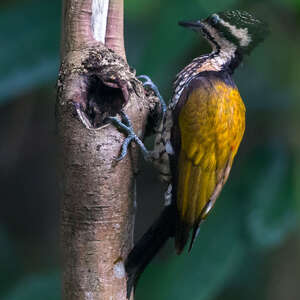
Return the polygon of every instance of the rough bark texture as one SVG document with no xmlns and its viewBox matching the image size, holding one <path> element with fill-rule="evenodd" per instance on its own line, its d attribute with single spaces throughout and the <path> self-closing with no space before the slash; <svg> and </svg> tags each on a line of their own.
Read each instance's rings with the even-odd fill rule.
<svg viewBox="0 0 300 300">
<path fill-rule="evenodd" d="M 85 113 L 88 104 L 91 81 L 97 79 L 105 89 L 97 88 L 100 103 L 104 98 L 110 99 L 111 103 L 121 103 L 134 125 L 135 132 L 142 137 L 148 115 L 156 108 L 157 98 L 145 96 L 142 84 L 137 80 L 125 61 L 100 43 L 93 41 L 90 26 L 91 0 L 65 0 L 63 8 L 62 62 L 58 83 L 58 94 L 56 108 L 57 122 L 61 146 L 63 193 L 61 209 L 61 234 L 63 258 L 63 300 L 91 299 L 118 300 L 126 299 L 126 277 L 124 262 L 132 246 L 133 237 L 135 181 L 134 176 L 137 166 L 137 149 L 133 146 L 124 160 L 116 163 L 124 137 L 114 126 L 107 124 L 97 128 L 88 128 L 77 111 L 83 111 L 82 116 L 89 118 Z M 109 113 L 100 109 L 99 115 Z"/>
</svg>

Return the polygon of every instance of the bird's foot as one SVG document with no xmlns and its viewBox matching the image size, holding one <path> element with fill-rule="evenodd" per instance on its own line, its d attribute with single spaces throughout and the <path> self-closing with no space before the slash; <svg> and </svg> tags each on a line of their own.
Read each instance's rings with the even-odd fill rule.
<svg viewBox="0 0 300 300">
<path fill-rule="evenodd" d="M 132 126 L 131 122 L 129 118 L 125 113 L 124 111 L 120 111 L 121 121 L 118 118 L 114 117 L 108 117 L 107 119 L 119 129 L 124 132 L 127 136 L 122 145 L 121 153 L 119 157 L 115 160 L 120 161 L 127 155 L 129 144 L 133 141 L 137 142 L 136 143 L 140 148 L 145 160 L 147 161 L 151 160 L 151 156 L 150 151 L 147 150 L 145 146 L 141 140 L 135 133 Z"/>
<path fill-rule="evenodd" d="M 149 86 L 155 93 L 155 94 L 159 99 L 161 105 L 163 117 L 167 109 L 167 107 L 166 103 L 160 93 L 157 87 L 150 78 L 149 76 L 145 75 L 141 75 L 136 78 L 140 79 L 143 83 L 143 86 Z M 142 81 L 143 80 L 145 81 Z"/>
</svg>

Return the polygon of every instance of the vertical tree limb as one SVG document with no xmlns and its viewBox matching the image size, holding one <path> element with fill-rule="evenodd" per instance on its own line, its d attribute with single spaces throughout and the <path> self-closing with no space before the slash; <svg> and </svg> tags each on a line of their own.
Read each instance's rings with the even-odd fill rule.
<svg viewBox="0 0 300 300">
<path fill-rule="evenodd" d="M 102 123 L 107 115 L 115 115 L 123 107 L 133 122 L 135 131 L 142 137 L 147 117 L 157 106 L 157 99 L 153 97 L 146 97 L 142 86 L 122 57 L 112 52 L 95 38 L 95 29 L 92 25 L 92 16 L 97 18 L 94 5 L 100 0 L 65 0 L 63 7 L 62 62 L 59 76 L 56 112 L 61 148 L 63 183 L 63 196 L 61 208 L 61 234 L 63 258 L 63 300 L 100 299 L 126 299 L 126 278 L 124 262 L 132 246 L 133 238 L 134 208 L 133 202 L 135 186 L 134 175 L 136 170 L 137 152 L 134 148 L 121 162 L 116 163 L 115 159 L 119 154 L 124 135 L 110 125 Z M 103 13 L 98 16 L 108 16 L 105 40 L 109 47 L 125 57 L 123 41 L 123 19 L 118 8 L 123 7 L 123 0 L 110 0 L 107 14 Z M 93 19 L 95 26 L 104 26 L 103 23 Z M 119 28 L 118 32 L 113 28 Z"/>
<path fill-rule="evenodd" d="M 124 5 L 123 1 L 117 0 L 110 0 L 109 2 L 108 16 L 109 14 L 107 25 L 105 43 L 108 48 L 112 49 L 118 54 L 125 59 L 126 59 L 124 43 L 124 24 L 123 19 L 124 9 Z"/>
</svg>

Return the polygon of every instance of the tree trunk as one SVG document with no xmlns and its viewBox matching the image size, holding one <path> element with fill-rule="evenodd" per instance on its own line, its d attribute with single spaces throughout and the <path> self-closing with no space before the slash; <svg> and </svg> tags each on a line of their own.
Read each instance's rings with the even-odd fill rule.
<svg viewBox="0 0 300 300">
<path fill-rule="evenodd" d="M 57 87 L 56 115 L 61 147 L 63 191 L 61 209 L 61 238 L 63 257 L 63 300 L 93 299 L 110 300 L 126 300 L 126 275 L 124 263 L 133 244 L 135 182 L 134 175 L 137 169 L 137 151 L 133 144 L 128 155 L 120 162 L 116 161 L 125 137 L 113 126 L 105 123 L 105 117 L 116 114 L 123 108 L 132 121 L 136 133 L 142 138 L 148 114 L 154 111 L 157 106 L 157 98 L 153 96 L 146 97 L 141 83 L 126 63 L 123 41 L 123 0 L 65 0 L 63 7 L 63 20 L 61 54 L 61 67 Z"/>
</svg>

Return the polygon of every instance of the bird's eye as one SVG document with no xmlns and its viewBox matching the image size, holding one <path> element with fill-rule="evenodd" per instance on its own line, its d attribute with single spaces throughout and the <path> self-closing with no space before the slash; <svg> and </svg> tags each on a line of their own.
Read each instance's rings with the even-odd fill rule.
<svg viewBox="0 0 300 300">
<path fill-rule="evenodd" d="M 212 25 L 216 25 L 219 21 L 219 17 L 217 15 L 213 15 L 211 18 L 211 23 Z"/>
</svg>

